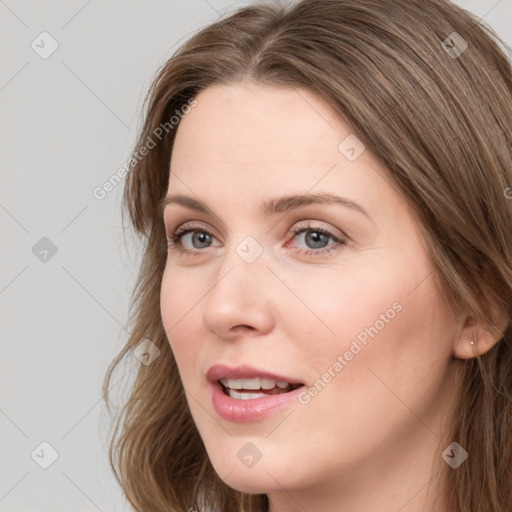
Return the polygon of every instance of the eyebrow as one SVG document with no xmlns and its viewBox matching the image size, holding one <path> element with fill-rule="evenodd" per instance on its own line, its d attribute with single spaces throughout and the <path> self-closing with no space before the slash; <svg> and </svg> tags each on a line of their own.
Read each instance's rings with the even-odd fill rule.
<svg viewBox="0 0 512 512">
<path fill-rule="evenodd" d="M 314 194 L 290 195 L 265 201 L 261 206 L 263 214 L 269 216 L 273 214 L 286 213 L 305 206 L 313 204 L 336 204 L 346 207 L 363 214 L 371 220 L 367 211 L 359 204 L 347 198 L 329 193 L 316 193 Z M 158 206 L 159 215 L 162 215 L 166 207 L 172 204 L 177 204 L 192 210 L 212 216 L 216 217 L 215 213 L 201 201 L 192 197 L 180 194 L 168 195 L 161 200 Z"/>
</svg>

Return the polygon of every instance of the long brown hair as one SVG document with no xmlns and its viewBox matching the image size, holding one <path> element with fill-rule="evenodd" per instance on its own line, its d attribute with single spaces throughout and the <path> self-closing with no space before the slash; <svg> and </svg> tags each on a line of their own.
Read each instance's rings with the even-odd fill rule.
<svg viewBox="0 0 512 512">
<path fill-rule="evenodd" d="M 198 93 L 212 84 L 251 80 L 259 84 L 308 89 L 323 97 L 386 166 L 394 182 L 414 208 L 448 303 L 460 312 L 467 312 L 484 321 L 491 306 L 507 318 L 507 328 L 496 345 L 484 355 L 464 360 L 459 403 L 445 436 L 446 445 L 455 440 L 470 454 L 469 462 L 454 470 L 444 463 L 443 481 L 451 508 L 461 512 L 506 512 L 512 503 L 512 360 L 510 320 L 512 316 L 512 73 L 510 63 L 498 44 L 499 38 L 468 12 L 444 0 L 305 0 L 282 5 L 278 2 L 245 7 L 201 30 L 180 48 L 159 71 L 146 98 L 144 120 L 125 183 L 123 206 L 143 244 L 143 257 L 130 304 L 130 338 L 109 367 L 102 387 L 109 412 L 109 391 L 114 370 L 129 358 L 142 339 L 149 339 L 161 351 L 150 365 L 139 364 L 129 396 L 115 419 L 109 454 L 111 466 L 127 498 L 138 512 L 205 510 L 232 512 L 266 510 L 267 495 L 248 495 L 229 488 L 215 473 L 189 411 L 175 361 L 161 320 L 159 297 L 162 275 L 166 260 L 165 233 L 159 205 L 168 188 L 170 158 L 177 125 L 169 119 L 184 116 Z"/>
</svg>

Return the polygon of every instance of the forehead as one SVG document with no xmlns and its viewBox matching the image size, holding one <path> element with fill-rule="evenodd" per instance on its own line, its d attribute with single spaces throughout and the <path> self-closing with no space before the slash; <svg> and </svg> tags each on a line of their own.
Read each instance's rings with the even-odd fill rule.
<svg viewBox="0 0 512 512">
<path fill-rule="evenodd" d="M 363 193 L 367 201 L 383 199 L 392 200 L 393 185 L 385 170 L 369 151 L 364 150 L 358 158 L 351 162 L 339 148 L 348 140 L 364 146 L 355 136 L 351 128 L 330 106 L 326 101 L 309 90 L 266 86 L 244 82 L 235 84 L 210 86 L 196 96 L 197 104 L 179 123 L 170 164 L 169 192 L 193 194 L 205 199 L 211 199 L 213 191 L 218 200 L 241 198 L 257 203 L 264 197 L 275 196 L 276 192 L 289 193 L 301 193 L 327 191 L 362 198 Z"/>
<path fill-rule="evenodd" d="M 325 101 L 306 90 L 256 85 L 244 82 L 237 84 L 212 86 L 204 90 L 196 97 L 197 104 L 181 121 L 177 132 L 173 161 L 184 158 L 191 163 L 207 158 L 211 160 L 228 161 L 239 165 L 280 160 L 300 161 L 305 158 L 309 160 L 331 160 L 337 156 L 339 140 L 352 132 L 331 110 Z"/>
</svg>

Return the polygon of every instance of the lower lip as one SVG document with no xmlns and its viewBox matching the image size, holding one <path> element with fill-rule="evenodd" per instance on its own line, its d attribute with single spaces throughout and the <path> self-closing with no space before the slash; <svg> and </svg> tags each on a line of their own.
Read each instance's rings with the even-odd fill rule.
<svg viewBox="0 0 512 512">
<path fill-rule="evenodd" d="M 224 393 L 222 385 L 217 381 L 212 387 L 212 397 L 213 405 L 217 413 L 224 419 L 228 421 L 239 422 L 249 422 L 264 419 L 284 408 L 297 398 L 300 393 L 304 389 L 304 385 L 289 392 L 260 398 L 244 400 L 240 399 L 234 399 Z"/>
</svg>

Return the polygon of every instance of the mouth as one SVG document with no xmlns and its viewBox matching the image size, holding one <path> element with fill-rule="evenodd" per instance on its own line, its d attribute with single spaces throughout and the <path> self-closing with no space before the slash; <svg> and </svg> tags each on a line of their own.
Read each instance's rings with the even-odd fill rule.
<svg viewBox="0 0 512 512">
<path fill-rule="evenodd" d="M 221 386 L 224 394 L 233 399 L 240 400 L 250 400 L 268 397 L 268 396 L 284 394 L 304 386 L 302 383 L 291 383 L 284 381 L 278 381 L 274 379 L 265 377 L 253 377 L 255 378 L 237 379 L 222 378 L 217 381 Z"/>
<path fill-rule="evenodd" d="M 216 364 L 208 369 L 205 376 L 211 387 L 211 395 L 212 404 L 217 414 L 226 421 L 235 422 L 251 422 L 264 420 L 293 405 L 305 384 L 294 377 L 282 375 L 261 368 L 257 368 L 247 365 L 232 367 L 222 364 Z"/>
</svg>

